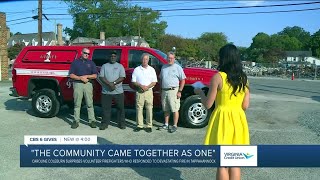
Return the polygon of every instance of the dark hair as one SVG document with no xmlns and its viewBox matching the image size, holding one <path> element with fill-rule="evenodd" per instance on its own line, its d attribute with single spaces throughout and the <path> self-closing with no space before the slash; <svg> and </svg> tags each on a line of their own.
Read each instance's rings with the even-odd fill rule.
<svg viewBox="0 0 320 180">
<path fill-rule="evenodd" d="M 243 71 L 243 69 L 240 57 L 240 53 L 236 46 L 232 44 L 227 44 L 220 49 L 219 54 L 219 61 L 218 70 L 226 73 L 227 75 L 227 80 L 233 88 L 232 95 L 233 93 L 236 97 L 236 92 L 245 91 L 245 87 L 248 87 L 247 80 L 247 76 Z"/>
<path fill-rule="evenodd" d="M 116 51 L 113 51 L 112 50 L 111 55 L 115 54 L 113 55 L 117 55 Z"/>
</svg>

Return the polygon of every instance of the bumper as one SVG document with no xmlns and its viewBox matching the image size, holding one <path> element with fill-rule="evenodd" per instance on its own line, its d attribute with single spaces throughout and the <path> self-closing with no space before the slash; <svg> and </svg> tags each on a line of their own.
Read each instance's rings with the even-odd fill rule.
<svg viewBox="0 0 320 180">
<path fill-rule="evenodd" d="M 15 97 L 19 97 L 18 92 L 17 94 L 16 88 L 12 87 L 10 87 L 10 90 L 12 93 L 8 95 Z"/>
</svg>

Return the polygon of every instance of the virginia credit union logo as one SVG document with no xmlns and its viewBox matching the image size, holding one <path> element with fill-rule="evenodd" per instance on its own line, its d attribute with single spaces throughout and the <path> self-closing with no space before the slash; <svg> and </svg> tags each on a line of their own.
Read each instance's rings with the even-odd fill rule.
<svg viewBox="0 0 320 180">
<path fill-rule="evenodd" d="M 255 155 L 253 155 L 249 153 L 224 153 L 224 159 L 249 159 L 254 156 Z"/>
<path fill-rule="evenodd" d="M 257 166 L 257 146 L 221 146 L 220 149 L 220 166 L 229 166 L 234 167 L 247 166 Z"/>
</svg>

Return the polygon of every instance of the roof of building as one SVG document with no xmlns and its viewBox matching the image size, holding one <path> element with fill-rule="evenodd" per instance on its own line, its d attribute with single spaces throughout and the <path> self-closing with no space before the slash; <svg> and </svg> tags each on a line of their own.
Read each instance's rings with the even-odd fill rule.
<svg viewBox="0 0 320 180">
<path fill-rule="evenodd" d="M 114 45 L 118 44 L 121 40 L 127 44 L 130 44 L 132 40 L 135 42 L 139 42 L 140 44 L 143 43 L 147 43 L 144 38 L 139 37 L 141 38 L 138 37 L 140 36 L 123 36 L 121 37 L 110 37 L 106 39 L 106 41 L 113 45 Z"/>
<path fill-rule="evenodd" d="M 286 56 L 289 57 L 311 57 L 312 55 L 312 51 L 285 51 Z"/>
<path fill-rule="evenodd" d="M 124 45 L 131 45 L 132 39 L 135 43 L 136 46 L 139 43 L 141 45 L 149 47 L 149 44 L 143 39 L 145 38 L 140 38 L 140 40 L 138 36 L 125 36 L 121 37 L 110 37 L 105 39 L 107 40 L 104 40 L 94 38 L 80 37 L 75 38 L 77 39 L 72 40 L 72 44 L 84 44 L 93 43 L 93 42 L 97 44 L 104 44 L 104 41 L 105 41 L 105 45 L 121 45 L 120 43 L 121 41 L 126 44 L 121 44 Z"/>
<path fill-rule="evenodd" d="M 94 38 L 80 37 L 75 38 L 77 39 L 72 40 L 72 43 L 77 44 L 88 43 L 97 42 L 97 43 L 99 42 L 100 43 L 104 41 L 99 39 Z"/>
<path fill-rule="evenodd" d="M 24 39 L 26 41 L 31 41 L 33 39 L 37 40 L 38 38 L 38 33 L 31 33 L 27 34 L 18 34 L 14 35 L 8 39 L 10 40 L 8 41 L 16 40 L 14 41 L 18 41 Z M 43 32 L 42 34 L 42 38 L 45 40 L 51 40 L 55 39 L 55 33 L 53 32 Z"/>
<path fill-rule="evenodd" d="M 10 46 L 12 45 L 11 42 L 14 41 L 16 43 L 28 42 L 32 42 L 33 39 L 36 42 L 38 42 L 38 33 L 29 33 L 27 34 L 16 34 L 10 37 L 8 41 L 8 45 Z M 52 40 L 56 40 L 56 37 L 54 32 L 43 32 L 42 35 L 42 39 L 47 42 L 48 43 L 43 45 L 49 45 Z M 65 41 L 65 39 L 63 36 L 63 41 Z M 31 46 L 31 43 L 30 44 Z"/>
</svg>

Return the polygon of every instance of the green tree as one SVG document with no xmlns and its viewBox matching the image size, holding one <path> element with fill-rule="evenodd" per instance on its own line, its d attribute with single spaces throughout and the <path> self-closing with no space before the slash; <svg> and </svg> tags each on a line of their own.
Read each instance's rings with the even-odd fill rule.
<svg viewBox="0 0 320 180">
<path fill-rule="evenodd" d="M 281 32 L 278 33 L 278 35 L 287 35 L 292 38 L 296 38 L 301 44 L 301 50 L 308 50 L 308 46 L 311 38 L 310 34 L 311 33 L 304 30 L 304 29 L 298 26 L 294 26 L 292 27 L 288 27 L 284 28 Z"/>
<path fill-rule="evenodd" d="M 295 37 L 291 37 L 288 35 L 281 35 L 275 34 L 271 36 L 270 49 L 280 49 L 286 51 L 298 51 L 302 49 L 302 43 Z"/>
<path fill-rule="evenodd" d="M 198 44 L 196 39 L 192 39 L 188 38 L 187 39 L 183 39 L 182 42 L 181 52 L 180 56 L 185 58 L 189 60 L 190 59 L 198 59 L 199 57 L 198 58 L 199 52 L 199 44 Z"/>
<path fill-rule="evenodd" d="M 248 55 L 247 60 L 259 63 L 264 63 L 265 61 L 265 59 L 263 57 L 264 51 L 260 49 L 257 48 L 253 48 L 251 47 L 247 49 L 247 53 Z"/>
<path fill-rule="evenodd" d="M 313 56 L 319 57 L 320 59 L 320 29 L 311 36 L 310 45 L 312 52 Z"/>
<path fill-rule="evenodd" d="M 250 46 L 247 50 L 247 56 L 249 61 L 257 62 L 259 63 L 263 63 L 267 61 L 264 57 L 263 54 L 265 54 L 270 48 L 271 38 L 268 34 L 261 32 L 259 32 L 253 37 L 252 42 Z"/>
<path fill-rule="evenodd" d="M 20 44 L 21 43 L 19 43 L 15 44 L 16 45 L 10 47 L 9 49 L 8 47 L 8 57 L 11 59 L 15 59 L 16 57 L 25 46 L 24 43 Z"/>
<path fill-rule="evenodd" d="M 164 52 L 168 52 L 171 51 L 174 46 L 177 50 L 176 54 L 178 57 L 181 52 L 183 38 L 180 36 L 169 34 L 164 34 L 159 38 L 158 47 L 156 47 Z"/>
<path fill-rule="evenodd" d="M 301 50 L 301 49 L 303 45 L 302 44 L 296 37 L 290 36 L 288 34 L 282 33 L 273 34 L 270 36 L 264 33 L 259 33 L 253 38 L 253 42 L 248 50 L 248 58 L 252 60 L 253 61 L 261 63 L 274 63 L 284 58 L 284 51 L 296 51 Z"/>
<path fill-rule="evenodd" d="M 266 62 L 271 63 L 275 63 L 279 62 L 280 59 L 284 59 L 285 57 L 285 53 L 282 49 L 276 48 L 272 48 L 268 50 L 263 54 L 263 58 Z"/>
<path fill-rule="evenodd" d="M 218 59 L 218 55 L 220 48 L 228 43 L 227 38 L 227 36 L 223 33 L 222 32 L 218 33 L 209 32 L 205 32 L 198 38 L 200 51 L 200 56 L 204 57 L 209 61 L 217 61 Z"/>
<path fill-rule="evenodd" d="M 63 30 L 71 36 L 71 40 L 77 37 L 88 37 L 99 38 L 100 31 L 104 31 L 107 37 L 132 36 L 138 36 L 139 34 L 153 47 L 157 46 L 158 41 L 161 35 L 165 34 L 165 29 L 168 24 L 164 21 L 159 21 L 161 13 L 158 11 L 154 11 L 150 8 L 144 8 L 136 5 L 131 7 L 128 0 L 115 0 L 111 1 L 99 0 L 90 0 L 92 1 L 81 0 L 77 1 L 73 0 L 63 0 L 69 5 L 69 12 L 73 17 L 74 25 L 72 29 L 67 27 Z"/>
<path fill-rule="evenodd" d="M 174 46 L 176 49 L 176 56 L 181 58 L 184 59 L 197 59 L 198 57 L 199 49 L 197 40 L 195 39 L 184 38 L 180 36 L 170 34 L 166 34 L 160 37 L 158 48 L 159 49 L 165 52 L 171 51 Z"/>
<path fill-rule="evenodd" d="M 238 49 L 240 53 L 241 59 L 243 61 L 247 61 L 248 59 L 248 53 L 247 49 L 249 48 L 239 46 Z"/>
<path fill-rule="evenodd" d="M 262 50 L 265 50 L 270 48 L 270 36 L 268 34 L 261 32 L 260 32 L 251 40 L 253 41 L 250 47 L 253 49 L 254 48 Z"/>
</svg>

